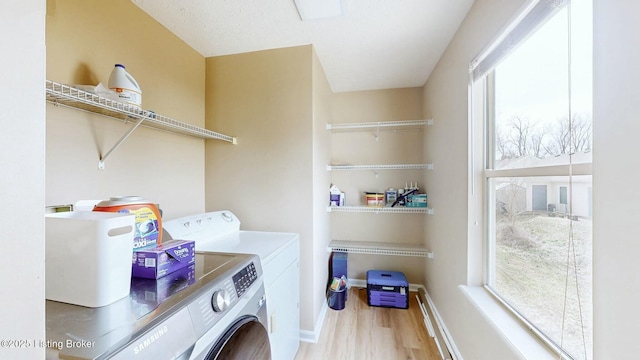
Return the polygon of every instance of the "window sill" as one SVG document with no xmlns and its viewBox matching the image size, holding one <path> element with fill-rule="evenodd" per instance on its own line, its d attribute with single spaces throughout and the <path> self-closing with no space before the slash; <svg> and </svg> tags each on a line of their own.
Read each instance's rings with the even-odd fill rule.
<svg viewBox="0 0 640 360">
<path fill-rule="evenodd" d="M 476 286 L 459 286 L 462 292 L 487 320 L 510 345 L 523 359 L 543 359 L 557 360 L 559 356 L 547 346 L 509 311 L 486 290 L 482 287 Z"/>
</svg>

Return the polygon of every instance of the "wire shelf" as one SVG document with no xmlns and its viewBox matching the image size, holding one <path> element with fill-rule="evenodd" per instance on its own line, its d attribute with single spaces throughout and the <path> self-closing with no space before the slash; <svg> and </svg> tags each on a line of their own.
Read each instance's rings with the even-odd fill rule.
<svg viewBox="0 0 640 360">
<path fill-rule="evenodd" d="M 334 251 L 358 254 L 380 255 L 403 256 L 433 258 L 433 253 L 422 246 L 384 243 L 353 241 L 333 240 L 326 250 L 330 252 Z"/>
<path fill-rule="evenodd" d="M 345 130 L 381 129 L 392 130 L 406 128 L 416 128 L 418 129 L 427 126 L 433 125 L 433 119 L 426 119 L 424 120 L 391 121 L 379 122 L 346 123 L 340 124 L 327 124 L 325 129 L 334 131 Z"/>
<path fill-rule="evenodd" d="M 151 111 L 143 110 L 136 106 L 123 103 L 103 97 L 99 96 L 95 94 L 49 80 L 46 80 L 46 100 L 54 104 L 83 110 L 126 121 L 137 121 L 144 118 L 144 126 L 150 127 L 205 139 L 214 139 L 226 141 L 235 144 L 237 143 L 237 138 L 215 132 L 157 114 Z"/>
<path fill-rule="evenodd" d="M 327 165 L 327 171 L 342 170 L 407 170 L 422 169 L 433 170 L 433 164 L 387 164 L 383 165 Z"/>
<path fill-rule="evenodd" d="M 327 207 L 327 212 L 340 212 L 363 213 L 424 213 L 432 215 L 433 213 L 433 209 L 425 207 L 405 207 L 401 206 L 395 207 L 384 207 L 362 206 L 331 206 Z"/>
</svg>

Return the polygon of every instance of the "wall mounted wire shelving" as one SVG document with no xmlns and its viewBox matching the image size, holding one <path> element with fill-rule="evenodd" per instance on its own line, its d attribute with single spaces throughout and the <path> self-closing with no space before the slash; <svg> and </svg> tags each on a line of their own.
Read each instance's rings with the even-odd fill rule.
<svg viewBox="0 0 640 360">
<path fill-rule="evenodd" d="M 347 131 L 351 130 L 360 131 L 368 129 L 377 130 L 384 130 L 419 129 L 425 126 L 433 125 L 433 119 L 426 119 L 424 120 L 417 120 L 395 121 L 373 122 L 346 123 L 336 124 L 327 124 L 325 129 L 333 131 Z"/>
<path fill-rule="evenodd" d="M 433 258 L 433 253 L 422 246 L 384 243 L 373 242 L 355 241 L 333 240 L 328 246 L 327 251 L 332 252 L 334 251 L 358 254 L 379 255 L 405 256 Z"/>
<path fill-rule="evenodd" d="M 67 85 L 48 80 L 45 81 L 46 100 L 55 105 L 68 107 L 106 116 L 135 124 L 111 149 L 100 156 L 99 168 L 104 168 L 104 161 L 139 125 L 203 139 L 215 139 L 237 144 L 236 137 L 222 134 L 187 123 L 157 114 L 153 111 L 145 110 L 133 105 L 127 104 Z"/>
<path fill-rule="evenodd" d="M 420 170 L 422 169 L 433 170 L 433 164 L 381 164 L 379 165 L 373 164 L 371 165 L 327 165 L 327 171 L 346 170 L 375 170 L 373 171 L 382 170 Z"/>
<path fill-rule="evenodd" d="M 328 212 L 340 212 L 363 213 L 420 213 L 425 213 L 433 216 L 433 209 L 426 207 L 410 207 L 402 206 L 392 207 L 388 206 L 382 207 L 368 206 L 364 205 L 360 206 L 353 206 L 328 206 L 327 209 Z"/>
</svg>

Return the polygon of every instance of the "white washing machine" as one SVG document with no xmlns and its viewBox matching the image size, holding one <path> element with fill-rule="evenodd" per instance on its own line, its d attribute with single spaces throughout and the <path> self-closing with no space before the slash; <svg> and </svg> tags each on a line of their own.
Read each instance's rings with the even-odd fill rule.
<svg viewBox="0 0 640 360">
<path fill-rule="evenodd" d="M 109 305 L 97 308 L 91 308 L 51 301 L 46 301 L 46 343 L 40 344 L 47 347 L 47 359 L 169 359 L 186 360 L 271 359 L 269 339 L 266 328 L 267 307 L 263 281 L 263 273 L 259 258 L 254 255 L 197 252 L 195 264 L 158 279 L 132 279 L 130 296 Z"/>
<path fill-rule="evenodd" d="M 273 360 L 293 360 L 299 347 L 300 325 L 299 296 L 300 291 L 299 258 L 299 235 L 295 233 L 251 231 L 240 230 L 240 221 L 231 211 L 215 211 L 163 222 L 163 227 L 166 238 L 189 240 L 195 240 L 196 251 L 209 251 L 245 254 L 257 254 L 260 258 L 264 271 L 264 281 L 268 305 L 268 328 Z"/>
</svg>

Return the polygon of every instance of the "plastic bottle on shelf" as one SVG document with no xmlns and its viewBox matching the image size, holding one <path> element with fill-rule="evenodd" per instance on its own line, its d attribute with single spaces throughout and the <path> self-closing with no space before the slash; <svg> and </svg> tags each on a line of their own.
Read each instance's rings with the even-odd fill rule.
<svg viewBox="0 0 640 360">
<path fill-rule="evenodd" d="M 392 188 L 388 188 L 390 189 L 386 190 L 385 195 L 386 204 L 388 205 L 392 205 L 397 199 L 397 191 Z"/>
<path fill-rule="evenodd" d="M 121 64 L 116 64 L 110 75 L 108 83 L 109 88 L 117 93 L 118 97 L 122 102 L 139 107 L 141 106 L 142 98 L 142 90 L 134 78 L 125 70 L 125 66 Z"/>
</svg>

